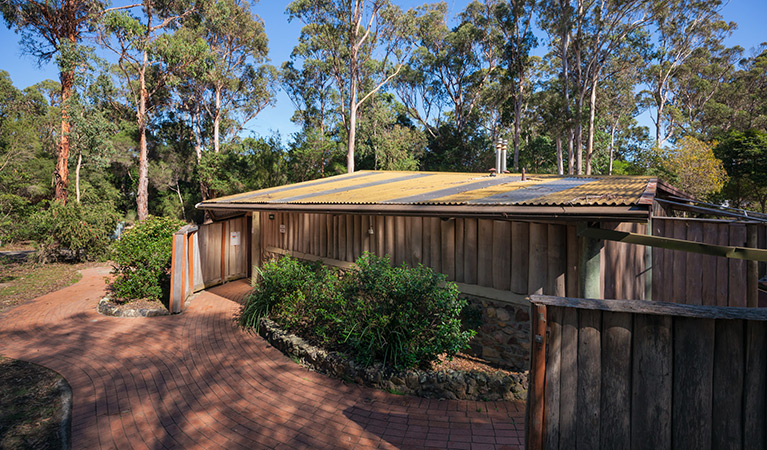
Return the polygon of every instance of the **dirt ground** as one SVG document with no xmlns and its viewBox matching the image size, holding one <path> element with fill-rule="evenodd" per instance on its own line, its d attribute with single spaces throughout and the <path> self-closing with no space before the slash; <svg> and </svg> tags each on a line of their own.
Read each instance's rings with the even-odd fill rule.
<svg viewBox="0 0 767 450">
<path fill-rule="evenodd" d="M 62 448 L 62 437 L 60 433 L 63 412 L 62 385 L 65 381 L 60 375 L 53 371 L 31 363 L 0 357 L 0 449 L 6 450 L 17 449 L 34 449 L 38 450 L 57 449 Z"/>
</svg>

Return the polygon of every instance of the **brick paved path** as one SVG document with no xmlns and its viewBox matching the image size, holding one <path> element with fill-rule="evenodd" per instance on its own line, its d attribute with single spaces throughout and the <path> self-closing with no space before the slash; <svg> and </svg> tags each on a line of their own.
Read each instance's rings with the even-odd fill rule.
<svg viewBox="0 0 767 450">
<path fill-rule="evenodd" d="M 449 448 L 464 449 L 522 448 L 524 404 L 519 402 L 492 402 L 438 401 L 395 395 L 342 382 L 302 369 L 257 336 L 234 327 L 232 318 L 239 305 L 223 296 L 241 295 L 245 283 L 231 283 L 200 294 L 192 299 L 182 316 L 131 319 L 104 317 L 95 312 L 98 300 L 104 295 L 106 268 L 84 269 L 81 282 L 0 314 L 0 354 L 37 363 L 55 370 L 65 377 L 73 389 L 72 448 L 149 449 L 172 448 L 251 448 Z"/>
</svg>

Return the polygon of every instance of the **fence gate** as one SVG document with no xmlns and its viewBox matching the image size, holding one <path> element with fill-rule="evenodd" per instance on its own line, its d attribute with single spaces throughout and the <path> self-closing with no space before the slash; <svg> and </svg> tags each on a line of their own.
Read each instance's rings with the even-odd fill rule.
<svg viewBox="0 0 767 450">
<path fill-rule="evenodd" d="M 198 226 L 184 226 L 173 236 L 173 245 L 171 275 L 170 310 L 173 314 L 180 312 L 184 309 L 184 302 L 193 292 L 228 281 L 249 276 L 250 246 L 251 236 L 248 217 L 240 217 Z"/>
</svg>

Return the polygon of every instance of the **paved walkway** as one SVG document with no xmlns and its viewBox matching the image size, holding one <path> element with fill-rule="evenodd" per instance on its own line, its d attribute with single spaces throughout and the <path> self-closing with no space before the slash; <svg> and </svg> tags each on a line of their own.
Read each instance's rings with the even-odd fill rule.
<svg viewBox="0 0 767 450">
<path fill-rule="evenodd" d="M 96 314 L 97 301 L 104 295 L 106 268 L 84 269 L 81 282 L 0 314 L 0 354 L 46 366 L 65 376 L 73 391 L 72 448 L 156 449 L 165 448 L 246 449 L 396 448 L 519 449 L 523 440 L 523 402 L 491 402 L 441 401 L 394 395 L 342 382 L 302 369 L 259 337 L 236 328 L 232 319 L 239 305 L 223 296 L 241 295 L 245 284 L 235 282 L 203 292 L 192 299 L 183 315 L 151 318 L 112 318 Z"/>
</svg>

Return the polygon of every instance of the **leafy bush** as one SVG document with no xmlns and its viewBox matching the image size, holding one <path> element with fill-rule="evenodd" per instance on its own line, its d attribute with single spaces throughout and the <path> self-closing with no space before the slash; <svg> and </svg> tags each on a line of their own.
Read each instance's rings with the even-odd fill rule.
<svg viewBox="0 0 767 450">
<path fill-rule="evenodd" d="M 115 244 L 113 256 L 114 265 L 113 272 L 116 276 L 112 284 L 113 291 L 117 298 L 123 300 L 144 298 L 153 299 L 162 299 L 163 291 L 169 285 L 169 270 L 171 262 L 172 248 L 172 236 L 185 222 L 174 218 L 150 216 L 144 221 L 124 232 L 122 236 Z"/>
<path fill-rule="evenodd" d="M 32 239 L 36 242 L 38 249 L 38 258 L 43 262 L 49 259 L 64 256 L 68 256 L 78 261 L 89 259 L 97 259 L 106 256 L 112 242 L 111 237 L 115 229 L 118 219 L 118 215 L 111 204 L 82 205 L 72 201 L 64 205 L 59 202 L 51 202 L 48 208 L 33 215 L 30 220 L 32 228 Z"/>
<path fill-rule="evenodd" d="M 467 302 L 458 298 L 459 293 L 455 284 L 446 282 L 445 276 L 421 265 L 417 267 L 392 267 L 389 261 L 367 253 L 357 260 L 357 268 L 339 279 L 338 273 L 323 266 L 311 267 L 288 257 L 267 264 L 260 271 L 262 279 L 240 312 L 239 321 L 242 326 L 257 327 L 261 317 L 268 316 L 287 330 L 316 341 L 327 347 L 344 349 L 362 363 L 368 365 L 378 361 L 396 368 L 426 367 L 442 354 L 452 355 L 465 348 L 475 332 L 462 329 L 460 314 Z"/>
</svg>

